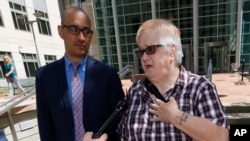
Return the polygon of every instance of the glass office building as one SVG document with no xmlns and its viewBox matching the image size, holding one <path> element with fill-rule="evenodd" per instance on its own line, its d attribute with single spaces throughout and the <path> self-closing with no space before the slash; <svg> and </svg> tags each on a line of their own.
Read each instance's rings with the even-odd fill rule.
<svg viewBox="0 0 250 141">
<path fill-rule="evenodd" d="M 132 0 L 92 0 L 94 11 L 94 16 L 96 24 L 97 34 L 100 50 L 100 57 L 101 61 L 116 67 L 119 68 L 119 63 L 121 60 L 123 66 L 130 64 L 140 66 L 138 59 L 133 54 L 133 50 L 137 48 L 135 41 L 136 32 L 141 23 L 148 19 L 157 18 L 171 19 L 181 30 L 183 48 L 185 56 L 183 59 L 183 63 L 189 71 L 194 71 L 194 60 L 197 60 L 198 64 L 198 73 L 206 73 L 208 63 L 210 59 L 212 59 L 213 65 L 213 72 L 226 72 L 230 71 L 232 64 L 236 63 L 239 65 L 244 59 L 245 63 L 245 70 L 250 69 L 250 8 L 250 0 L 200 0 L 195 4 L 193 0 L 140 0 L 136 1 Z M 194 51 L 194 45 L 198 46 L 197 49 L 198 53 Z M 142 69 L 138 67 L 139 73 L 142 73 Z M 237 62 L 237 53 L 240 59 Z M 196 8 L 198 13 L 193 13 Z M 156 6 L 152 8 L 152 2 Z M 198 32 L 196 36 L 194 36 L 194 32 Z M 119 62 L 119 54 L 121 59 Z M 194 58 L 196 53 L 197 57 Z"/>
<path fill-rule="evenodd" d="M 143 73 L 139 60 L 134 54 L 134 49 L 138 48 L 135 42 L 136 33 L 141 23 L 149 19 L 158 18 L 170 19 L 174 22 L 176 26 L 180 28 L 182 35 L 182 41 L 184 54 L 183 65 L 189 70 L 199 74 L 206 73 L 210 59 L 212 60 L 213 68 L 213 72 L 228 72 L 232 70 L 232 66 L 238 68 L 244 60 L 245 71 L 249 71 L 250 67 L 250 0 L 136 0 L 85 0 L 82 4 L 92 5 L 93 9 L 93 18 L 95 22 L 97 39 L 95 39 L 99 47 L 100 61 L 115 67 L 119 70 L 123 67 L 129 64 L 133 65 L 136 69 L 137 73 Z"/>
</svg>

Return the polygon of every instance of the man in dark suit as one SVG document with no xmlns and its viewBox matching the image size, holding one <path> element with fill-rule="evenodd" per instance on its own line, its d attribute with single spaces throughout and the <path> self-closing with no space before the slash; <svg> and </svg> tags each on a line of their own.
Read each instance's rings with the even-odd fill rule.
<svg viewBox="0 0 250 141">
<path fill-rule="evenodd" d="M 62 16 L 61 25 L 58 26 L 58 32 L 60 36 L 64 41 L 65 47 L 65 54 L 63 58 L 38 69 L 36 73 L 37 112 L 38 123 L 41 141 L 78 141 L 81 139 L 76 139 L 77 133 L 75 127 L 82 123 L 84 130 L 85 131 L 80 133 L 82 138 L 86 132 L 96 132 L 103 124 L 113 112 L 118 102 L 124 98 L 121 82 L 115 69 L 100 62 L 88 56 L 88 53 L 93 33 L 90 20 L 87 14 L 81 8 L 73 7 L 65 10 Z M 82 82 L 83 90 L 79 95 L 83 98 L 81 105 L 81 114 L 82 118 L 81 122 L 77 122 L 74 119 L 74 100 L 73 100 L 71 80 L 73 71 L 73 64 L 80 63 L 80 67 L 76 70 Z M 110 125 L 106 132 L 108 135 L 108 140 L 112 141 L 119 140 L 117 133 L 115 132 L 118 124 L 118 120 Z"/>
</svg>

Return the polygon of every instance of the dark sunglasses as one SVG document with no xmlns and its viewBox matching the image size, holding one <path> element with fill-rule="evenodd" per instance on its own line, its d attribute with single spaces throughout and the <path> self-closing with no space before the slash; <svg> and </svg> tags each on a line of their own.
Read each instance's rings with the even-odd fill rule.
<svg viewBox="0 0 250 141">
<path fill-rule="evenodd" d="M 82 28 L 82 29 L 77 26 L 73 25 L 68 25 L 70 26 L 64 25 L 61 26 L 64 27 L 68 28 L 68 32 L 71 34 L 75 35 L 79 35 L 80 32 L 82 32 L 85 38 L 86 37 L 91 38 L 93 34 L 93 31 L 87 27 Z"/>
<path fill-rule="evenodd" d="M 163 47 L 163 45 L 151 45 L 149 46 L 148 46 L 144 49 L 139 49 L 135 50 L 135 52 L 138 58 L 141 58 L 143 56 L 144 52 L 148 55 L 152 55 L 156 52 L 156 48 L 161 47 Z"/>
</svg>

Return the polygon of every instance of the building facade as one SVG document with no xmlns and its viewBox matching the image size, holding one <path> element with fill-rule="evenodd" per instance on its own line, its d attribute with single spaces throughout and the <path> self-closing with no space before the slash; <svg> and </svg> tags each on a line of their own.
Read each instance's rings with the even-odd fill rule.
<svg viewBox="0 0 250 141">
<path fill-rule="evenodd" d="M 11 57 L 16 69 L 19 78 L 29 78 L 35 76 L 35 70 L 39 67 L 58 59 L 64 55 L 64 49 L 63 42 L 59 36 L 57 32 L 57 27 L 60 23 L 60 12 L 59 7 L 57 1 L 43 0 L 2 0 L 0 3 L 0 65 L 1 63 L 0 72 L 0 80 L 1 86 L 6 80 L 4 79 L 3 62 L 3 56 L 8 55 Z"/>
<path fill-rule="evenodd" d="M 182 41 L 184 54 L 183 65 L 190 71 L 201 74 L 206 72 L 211 58 L 213 65 L 213 72 L 228 72 L 234 67 L 239 68 L 244 60 L 244 68 L 247 72 L 250 68 L 250 8 L 250 0 L 204 0 L 200 1 L 196 0 L 141 0 L 137 1 L 131 0 L 62 0 L 55 1 L 43 0 L 7 0 L 0 2 L 0 63 L 3 64 L 2 56 L 6 54 L 10 55 L 15 65 L 19 78 L 34 77 L 35 70 L 40 66 L 60 58 L 64 53 L 63 43 L 57 32 L 57 25 L 60 24 L 60 14 L 65 8 L 73 6 L 80 6 L 88 12 L 92 23 L 92 29 L 95 30 L 90 50 L 90 55 L 99 60 L 120 70 L 125 66 L 129 64 L 134 66 L 137 73 L 143 73 L 139 58 L 135 57 L 134 50 L 138 48 L 135 42 L 136 33 L 141 23 L 149 19 L 158 18 L 170 19 L 180 28 L 182 35 Z M 0 80 L 4 79 L 2 67 L 0 70 Z"/>
<path fill-rule="evenodd" d="M 183 64 L 189 70 L 198 73 L 205 73 L 210 59 L 212 59 L 213 68 L 213 72 L 229 72 L 234 63 L 238 68 L 243 60 L 244 62 L 246 72 L 250 69 L 250 18 L 250 0 L 244 0 L 176 0 L 142 0 L 138 1 L 130 0 L 105 0 L 101 1 L 97 0 L 92 0 L 93 8 L 98 40 L 100 49 L 100 60 L 119 69 L 119 62 L 121 62 L 123 67 L 127 64 L 133 64 L 139 73 L 143 73 L 137 57 L 136 59 L 133 53 L 134 49 L 138 48 L 135 42 L 136 33 L 138 28 L 141 23 L 148 19 L 155 18 L 162 18 L 172 20 L 176 26 L 180 28 L 182 35 L 182 41 L 184 53 Z"/>
<path fill-rule="evenodd" d="M 180 28 L 182 35 L 182 40 L 184 55 L 183 64 L 187 69 L 196 73 L 206 73 L 211 59 L 213 66 L 213 72 L 228 72 L 235 68 L 239 69 L 244 61 L 244 71 L 249 71 L 250 67 L 250 17 L 250 0 L 166 0 L 141 0 L 137 1 L 131 0 L 88 0 L 84 1 L 70 0 L 71 4 L 77 4 L 76 1 L 82 5 L 90 5 L 92 4 L 94 20 L 96 31 L 96 40 L 99 47 L 100 57 L 99 59 L 103 62 L 113 66 L 120 70 L 120 69 L 128 64 L 132 64 L 136 69 L 137 73 L 143 73 L 138 59 L 134 54 L 134 49 L 138 48 L 135 42 L 135 38 L 137 30 L 141 23 L 149 19 L 158 18 L 170 19 L 174 22 L 176 26 Z"/>
</svg>

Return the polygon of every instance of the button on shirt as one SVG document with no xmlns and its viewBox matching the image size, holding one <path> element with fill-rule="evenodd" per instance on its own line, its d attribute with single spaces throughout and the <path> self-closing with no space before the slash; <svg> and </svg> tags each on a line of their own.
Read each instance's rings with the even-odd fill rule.
<svg viewBox="0 0 250 141">
<path fill-rule="evenodd" d="M 144 80 L 140 80 L 133 84 L 131 88 L 128 92 L 126 97 L 128 101 L 129 105 L 128 110 L 124 113 L 118 129 L 119 134 L 121 134 L 121 140 L 124 141 L 192 141 L 192 138 L 169 123 L 161 122 L 153 122 L 148 120 L 157 115 L 149 114 L 149 109 L 150 105 L 153 101 L 150 96 L 144 85 Z M 169 96 L 173 96 L 177 102 L 180 109 L 185 112 L 192 115 L 206 118 L 211 121 L 217 125 L 227 128 L 226 117 L 223 106 L 220 101 L 214 85 L 210 82 L 204 78 L 197 75 L 188 73 L 182 66 L 179 77 L 174 87 L 166 92 L 165 97 L 167 100 Z"/>
</svg>

